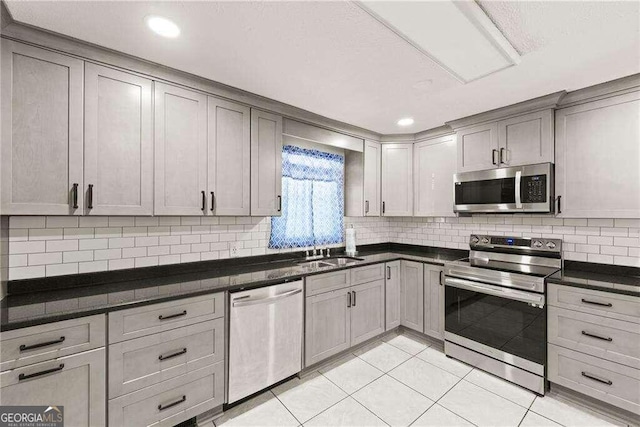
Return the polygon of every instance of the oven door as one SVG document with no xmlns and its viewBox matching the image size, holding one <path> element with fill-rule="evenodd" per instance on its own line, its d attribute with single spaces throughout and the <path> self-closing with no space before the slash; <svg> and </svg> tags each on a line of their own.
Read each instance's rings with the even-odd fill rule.
<svg viewBox="0 0 640 427">
<path fill-rule="evenodd" d="M 484 354 L 483 348 L 489 349 L 489 356 L 498 358 L 525 369 L 530 369 L 531 363 L 544 366 L 546 361 L 546 315 L 544 295 L 446 276 L 445 281 L 445 336 L 455 337 L 458 344 L 469 343 L 469 348 Z M 524 359 L 523 363 L 518 363 L 518 359 Z"/>
<path fill-rule="evenodd" d="M 454 212 L 478 212 L 482 213 L 501 212 L 553 212 L 553 164 L 542 164 L 494 169 L 482 171 L 462 173 L 454 175 Z"/>
</svg>

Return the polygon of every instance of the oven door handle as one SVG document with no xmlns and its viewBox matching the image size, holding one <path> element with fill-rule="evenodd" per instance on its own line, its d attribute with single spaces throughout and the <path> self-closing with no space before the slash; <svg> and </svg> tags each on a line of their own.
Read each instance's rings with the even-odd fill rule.
<svg viewBox="0 0 640 427">
<path fill-rule="evenodd" d="M 445 276 L 444 285 L 466 290 L 478 292 L 486 294 L 537 305 L 541 308 L 544 307 L 545 301 L 544 295 L 506 288 L 460 279 Z"/>
<path fill-rule="evenodd" d="M 521 187 L 522 171 L 518 170 L 515 175 L 515 200 L 516 208 L 518 209 L 522 209 L 523 207 L 521 199 Z"/>
</svg>

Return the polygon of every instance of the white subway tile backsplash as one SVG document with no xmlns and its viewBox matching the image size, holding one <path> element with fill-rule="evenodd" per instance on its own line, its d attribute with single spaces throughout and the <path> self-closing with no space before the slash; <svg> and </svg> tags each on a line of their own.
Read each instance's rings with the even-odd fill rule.
<svg viewBox="0 0 640 427">
<path fill-rule="evenodd" d="M 94 259 L 97 260 L 111 260 L 121 258 L 122 250 L 122 249 L 117 248 L 119 249 L 113 249 L 95 250 L 94 253 Z"/>
<path fill-rule="evenodd" d="M 79 217 L 75 216 L 47 216 L 46 219 L 46 228 L 50 229 L 53 228 L 63 228 L 78 227 L 79 221 Z"/>
<path fill-rule="evenodd" d="M 9 269 L 10 271 L 10 280 L 16 280 L 33 278 L 46 276 L 45 272 L 46 272 L 44 264 L 43 266 L 14 267 Z"/>
<path fill-rule="evenodd" d="M 38 240 L 56 240 L 63 239 L 63 228 L 54 228 L 50 229 L 46 228 L 47 229 L 29 229 L 29 240 L 33 241 Z"/>
<path fill-rule="evenodd" d="M 78 263 L 67 263 L 63 264 L 46 265 L 46 276 L 55 276 L 73 274 L 78 274 Z"/>
<path fill-rule="evenodd" d="M 135 246 L 135 238 L 131 237 L 119 237 L 115 238 L 112 238 L 108 239 L 108 247 L 112 249 L 119 248 L 127 248 Z"/>
<path fill-rule="evenodd" d="M 147 255 L 149 256 L 153 256 L 166 255 L 170 254 L 170 246 L 166 245 L 167 246 L 149 246 L 147 249 Z"/>
<path fill-rule="evenodd" d="M 134 259 L 132 258 L 128 258 L 130 259 L 113 259 L 109 260 L 108 269 L 109 270 L 119 270 L 123 269 L 134 268 L 135 266 Z"/>
<path fill-rule="evenodd" d="M 34 253 L 28 255 L 28 266 L 36 265 L 57 264 L 62 263 L 62 252 L 54 252 L 52 253 Z"/>
<path fill-rule="evenodd" d="M 126 217 L 118 216 L 116 217 L 108 217 L 108 226 L 111 227 L 131 227 L 135 225 L 135 222 L 134 217 Z"/>
<path fill-rule="evenodd" d="M 109 217 L 101 217 L 83 216 L 79 218 L 79 227 L 86 228 L 109 227 Z"/>
<path fill-rule="evenodd" d="M 94 228 L 64 228 L 64 239 L 87 239 L 94 238 Z"/>
<path fill-rule="evenodd" d="M 79 250 L 86 250 L 107 249 L 109 240 L 108 239 L 95 238 L 97 239 L 85 240 L 79 240 Z"/>
<path fill-rule="evenodd" d="M 9 254 L 37 253 L 45 252 L 45 241 L 23 241 L 13 242 L 9 241 Z"/>
<path fill-rule="evenodd" d="M 14 216 L 10 217 L 9 224 L 9 228 L 31 229 L 36 228 L 46 228 L 46 216 Z"/>
<path fill-rule="evenodd" d="M 613 227 L 614 225 L 614 220 L 612 219 L 588 219 L 588 226 L 605 227 Z"/>
<path fill-rule="evenodd" d="M 126 248 L 122 249 L 122 258 L 129 258 L 146 257 L 147 255 L 147 248 L 145 247 L 136 247 L 134 248 Z"/>
<path fill-rule="evenodd" d="M 621 246 L 636 247 L 640 246 L 640 238 L 622 237 L 614 237 L 614 245 L 617 246 Z"/>
<path fill-rule="evenodd" d="M 87 273 L 91 272 L 104 271 L 108 269 L 108 262 L 105 260 L 100 260 L 102 261 L 82 262 L 78 263 L 78 273 Z"/>
<path fill-rule="evenodd" d="M 28 255 L 26 254 L 12 254 L 14 255 L 9 255 L 9 266 L 10 268 L 15 267 L 20 267 L 27 266 L 28 264 Z"/>
<path fill-rule="evenodd" d="M 89 250 L 83 251 L 74 251 L 64 252 L 63 257 L 63 262 L 66 263 L 80 262 L 93 261 L 93 257 L 94 255 L 93 251 Z"/>
</svg>

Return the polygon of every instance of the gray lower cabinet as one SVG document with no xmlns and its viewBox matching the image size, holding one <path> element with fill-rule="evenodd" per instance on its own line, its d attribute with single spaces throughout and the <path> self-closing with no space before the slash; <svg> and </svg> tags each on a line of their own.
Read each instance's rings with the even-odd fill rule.
<svg viewBox="0 0 640 427">
<path fill-rule="evenodd" d="M 351 346 L 356 345 L 380 334 L 385 331 L 385 282 L 383 278 L 378 280 L 351 287 L 350 289 L 352 296 L 350 315 Z"/>
<path fill-rule="evenodd" d="M 385 330 L 390 330 L 401 325 L 401 300 L 400 302 L 401 292 L 400 268 L 401 262 L 399 261 L 387 262 L 385 268 L 386 279 L 385 292 L 385 315 L 386 319 L 385 326 Z"/>
<path fill-rule="evenodd" d="M 64 421 L 65 425 L 77 427 L 102 426 L 106 424 L 105 348 L 99 348 L 3 372 L 0 375 L 0 405 L 13 405 L 64 406 Z"/>
<path fill-rule="evenodd" d="M 312 296 L 306 298 L 305 331 L 305 366 L 309 366 L 349 348 L 351 337 L 350 328 L 351 324 L 350 313 L 350 306 L 351 293 L 349 287 Z"/>
<path fill-rule="evenodd" d="M 444 287 L 441 282 L 441 274 L 443 267 L 439 266 L 424 264 L 424 333 L 432 337 L 440 340 L 444 340 Z"/>
<path fill-rule="evenodd" d="M 424 284 L 423 263 L 411 261 L 401 260 L 401 325 L 419 332 L 424 332 Z"/>
</svg>

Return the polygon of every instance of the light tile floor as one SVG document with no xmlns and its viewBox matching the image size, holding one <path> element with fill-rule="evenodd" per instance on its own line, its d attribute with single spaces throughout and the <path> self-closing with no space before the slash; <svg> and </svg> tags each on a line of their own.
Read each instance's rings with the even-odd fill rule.
<svg viewBox="0 0 640 427">
<path fill-rule="evenodd" d="M 599 426 L 624 425 L 602 414 L 551 395 L 540 397 L 522 388 L 445 356 L 442 350 L 412 335 L 389 335 L 301 379 L 296 378 L 231 409 L 205 427 L 224 426 L 421 426 L 518 426 L 523 427 L 546 426 Z"/>
</svg>

